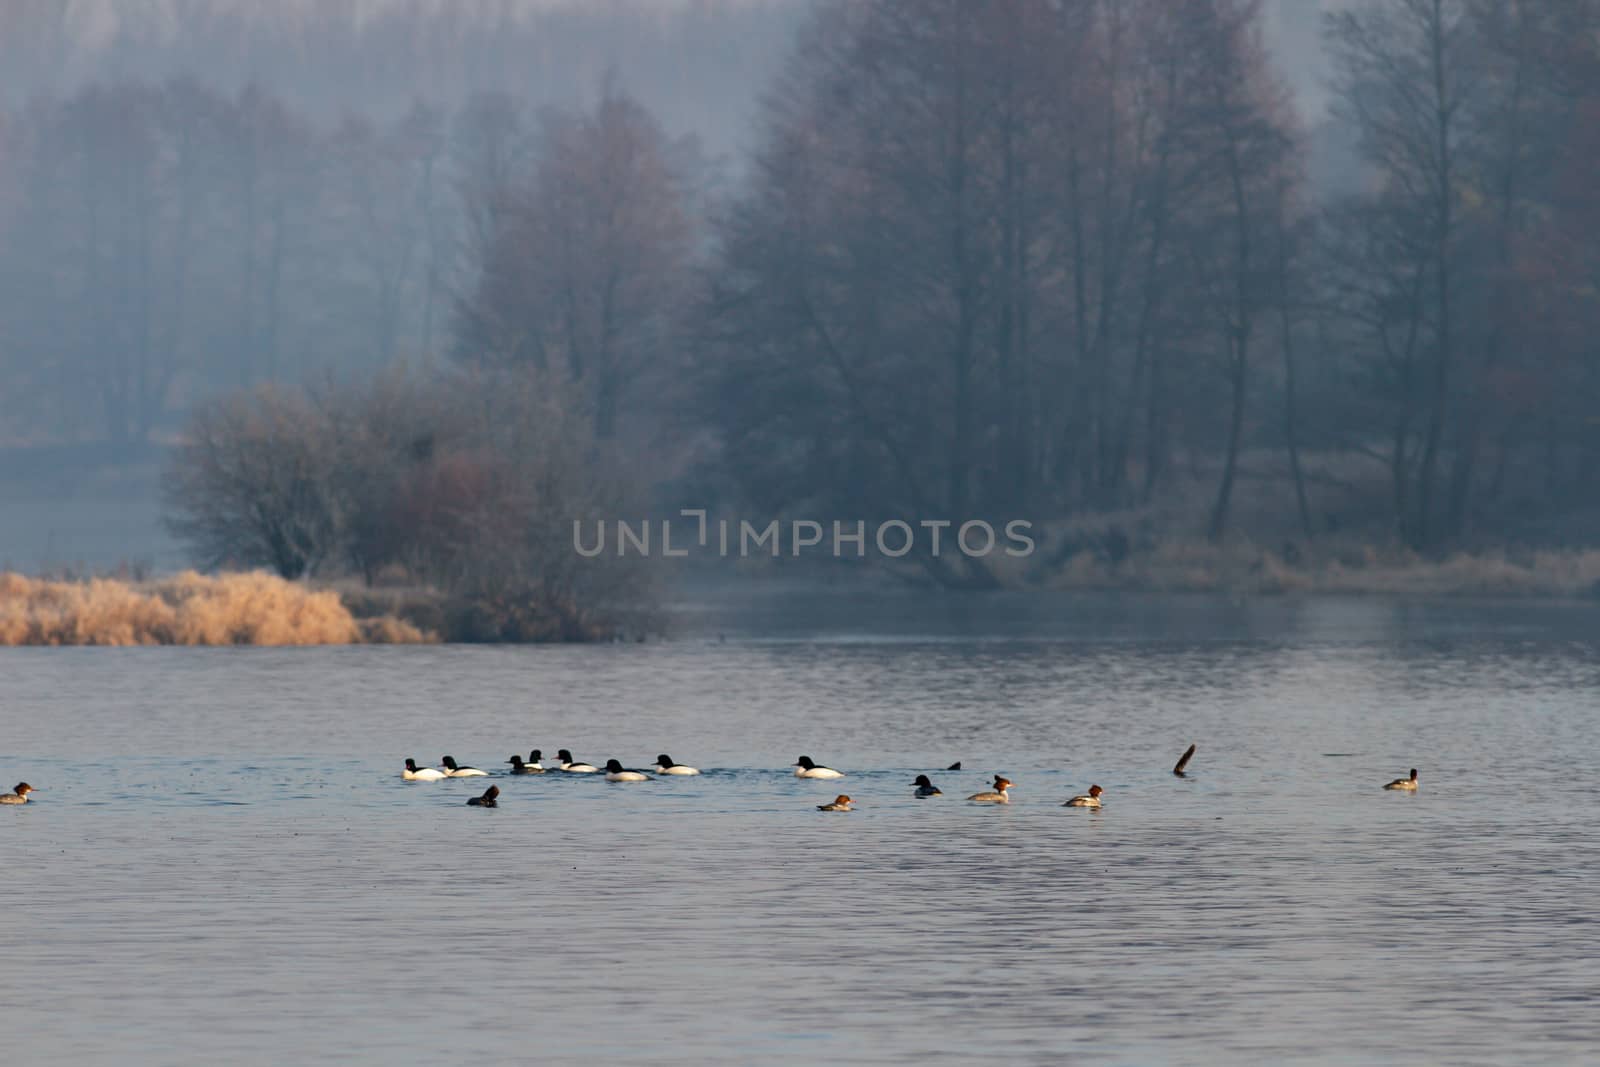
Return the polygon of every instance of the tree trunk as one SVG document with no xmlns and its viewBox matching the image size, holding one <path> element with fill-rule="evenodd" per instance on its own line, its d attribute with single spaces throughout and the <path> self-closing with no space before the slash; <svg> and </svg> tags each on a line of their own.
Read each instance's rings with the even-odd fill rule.
<svg viewBox="0 0 1600 1067">
<path fill-rule="evenodd" d="M 1214 543 L 1221 541 L 1225 532 L 1231 506 L 1231 498 L 1236 476 L 1237 461 L 1241 439 L 1246 395 L 1247 340 L 1241 331 L 1234 341 L 1229 435 L 1222 476 L 1209 524 L 1208 537 Z"/>
<path fill-rule="evenodd" d="M 1433 88 L 1435 146 L 1438 175 L 1435 190 L 1436 231 L 1434 252 L 1435 298 L 1437 321 L 1436 358 L 1431 410 L 1424 450 L 1418 495 L 1417 548 L 1431 547 L 1436 539 L 1433 518 L 1435 480 L 1448 405 L 1453 357 L 1452 287 L 1453 279 L 1450 263 L 1453 240 L 1453 150 L 1450 142 L 1451 116 L 1447 103 L 1442 0 L 1433 0 L 1433 19 L 1430 27 Z"/>
</svg>

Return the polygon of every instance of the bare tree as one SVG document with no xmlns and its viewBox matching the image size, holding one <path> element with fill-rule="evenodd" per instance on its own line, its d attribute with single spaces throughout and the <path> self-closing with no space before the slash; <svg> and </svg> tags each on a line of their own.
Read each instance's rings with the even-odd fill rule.
<svg viewBox="0 0 1600 1067">
<path fill-rule="evenodd" d="M 1294 177 L 1286 108 L 1256 40 L 1260 12 L 1254 3 L 933 4 L 878 0 L 825 6 L 773 98 L 752 184 L 725 215 L 712 312 L 719 360 L 707 373 L 729 417 L 724 430 L 751 489 L 773 507 L 805 504 L 895 518 L 965 519 L 1006 509 L 1069 509 L 1122 503 L 1137 431 L 1146 428 L 1149 490 L 1176 424 L 1197 422 L 1211 350 L 1195 345 L 1195 335 L 1222 339 L 1231 420 L 1212 528 L 1221 535 L 1243 436 L 1256 322 L 1269 303 L 1269 191 Z M 995 580 L 978 561 L 929 562 L 938 581 L 982 586 Z"/>
<path fill-rule="evenodd" d="M 296 579 L 313 573 L 339 550 L 344 514 L 335 489 L 333 452 L 324 421 L 301 393 L 265 386 L 210 403 L 193 413 L 183 445 L 178 446 L 168 473 L 167 490 L 170 529 L 210 566 L 268 566 L 285 578 Z"/>
<path fill-rule="evenodd" d="M 1339 113 L 1360 131 L 1362 147 L 1381 184 L 1378 195 L 1387 206 L 1365 217 L 1389 228 L 1398 239 L 1383 242 L 1390 253 L 1399 253 L 1412 270 L 1399 297 L 1406 324 L 1405 360 L 1424 362 L 1420 452 L 1414 459 L 1398 450 L 1391 460 L 1397 478 L 1396 499 L 1402 533 L 1416 547 L 1432 545 L 1441 534 L 1436 513 L 1438 472 L 1451 412 L 1451 394 L 1460 343 L 1457 308 L 1462 282 L 1456 263 L 1464 247 L 1461 201 L 1464 185 L 1461 160 L 1470 107 L 1481 64 L 1481 45 L 1472 35 L 1464 0 L 1370 0 L 1362 6 L 1330 16 L 1329 38 L 1338 71 Z"/>
<path fill-rule="evenodd" d="M 591 639 L 647 616 L 654 586 L 643 557 L 585 558 L 573 550 L 573 522 L 611 521 L 637 510 L 627 475 L 606 460 L 574 392 L 560 377 L 525 368 L 454 371 L 444 378 L 390 371 L 368 380 L 291 391 L 264 386 L 210 403 L 196 412 L 167 474 L 169 526 L 210 566 L 269 566 L 287 578 L 357 572 L 373 585 L 382 574 L 439 591 L 457 617 L 443 626 L 454 638 L 480 640 Z"/>
<path fill-rule="evenodd" d="M 1197 291 L 1207 293 L 1224 355 L 1224 376 L 1228 384 L 1228 422 L 1219 483 L 1208 524 L 1209 539 L 1220 541 L 1227 527 L 1243 437 L 1259 321 L 1278 295 L 1271 283 L 1274 260 L 1273 239 L 1283 187 L 1294 182 L 1294 144 L 1288 133 L 1287 91 L 1272 77 L 1259 40 L 1259 4 L 1201 0 L 1186 5 L 1185 37 L 1204 59 L 1194 118 L 1196 145 L 1205 157 L 1217 160 L 1217 174 L 1208 191 L 1217 198 L 1209 204 L 1202 195 L 1188 206 L 1201 206 L 1203 219 L 1197 227 Z"/>
<path fill-rule="evenodd" d="M 614 437 L 629 394 L 641 379 L 670 373 L 678 312 L 688 288 L 691 249 L 687 191 L 673 165 L 671 145 L 652 116 L 640 105 L 608 84 L 591 113 L 549 111 L 542 115 L 531 176 L 495 214 L 498 226 L 484 252 L 478 287 L 460 311 L 464 334 L 457 351 L 469 364 L 557 368 L 586 391 L 601 439 Z M 480 159 L 493 170 L 468 179 L 489 192 L 489 205 L 500 196 L 502 152 L 485 152 Z"/>
</svg>

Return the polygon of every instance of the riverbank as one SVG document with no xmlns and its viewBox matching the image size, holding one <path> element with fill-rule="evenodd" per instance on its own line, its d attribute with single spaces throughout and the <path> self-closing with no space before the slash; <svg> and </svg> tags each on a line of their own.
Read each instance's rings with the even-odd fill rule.
<svg viewBox="0 0 1600 1067">
<path fill-rule="evenodd" d="M 115 575 L 36 578 L 0 571 L 0 646 L 260 645 L 265 646 L 450 643 L 483 644 L 580 643 L 617 640 L 652 631 L 659 623 L 640 611 L 626 615 L 626 624 L 587 614 L 572 603 L 509 594 L 471 598 L 449 595 L 424 587 L 366 587 L 357 582 L 295 583 L 260 571 L 205 576 L 192 571 L 152 579 L 132 568 Z"/>
<path fill-rule="evenodd" d="M 1569 599 L 1600 599 L 1600 549 L 1501 550 L 1454 553 L 1436 558 L 1423 557 L 1403 547 L 1344 542 L 1310 543 L 1287 542 L 1273 550 L 1240 540 L 1216 546 L 1203 541 L 1169 541 L 1147 549 L 1118 551 L 1116 546 L 1078 549 L 1030 573 L 1026 581 L 1041 588 L 1067 590 L 1228 593 L 1238 595 L 1337 594 L 1454 597 L 1523 597 Z"/>
<path fill-rule="evenodd" d="M 537 603 L 513 595 L 465 601 L 422 587 L 365 587 L 354 581 L 312 586 L 257 572 L 204 576 L 191 571 L 168 577 L 121 576 L 47 579 L 0 572 L 0 645 L 248 645 L 279 646 L 446 643 L 516 644 L 605 642 L 640 637 L 666 629 L 659 613 L 637 614 L 625 629 L 582 614 L 573 604 Z M 1109 546 L 1085 547 L 1000 574 L 1002 587 L 1020 592 L 1221 594 L 1234 597 L 1339 596 L 1600 600 L 1600 550 L 1501 551 L 1425 559 L 1403 549 L 1354 544 L 1305 546 L 1287 543 L 1274 552 L 1248 543 L 1173 542 L 1125 552 L 1114 539 Z M 864 593 L 891 579 L 881 571 L 810 570 L 804 588 L 847 585 Z M 746 590 L 788 582 L 780 564 L 744 571 L 733 583 Z M 727 587 L 703 573 L 679 584 L 690 593 Z"/>
</svg>

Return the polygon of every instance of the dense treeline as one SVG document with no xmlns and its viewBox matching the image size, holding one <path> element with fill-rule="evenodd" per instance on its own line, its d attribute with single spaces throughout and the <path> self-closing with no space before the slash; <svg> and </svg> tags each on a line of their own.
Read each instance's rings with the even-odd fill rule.
<svg viewBox="0 0 1600 1067">
<path fill-rule="evenodd" d="M 825 7 L 773 95 L 754 172 L 722 224 L 710 322 L 723 345 L 714 370 L 732 474 L 777 507 L 802 494 L 850 511 L 1056 515 L 1145 504 L 1179 488 L 1179 465 L 1208 484 L 1204 526 L 1214 540 L 1226 533 L 1245 449 L 1285 474 L 1279 508 L 1311 536 L 1327 523 L 1307 502 L 1308 452 L 1321 470 L 1350 471 L 1346 456 L 1378 461 L 1389 488 L 1361 505 L 1418 549 L 1444 545 L 1508 511 L 1565 509 L 1595 490 L 1597 353 L 1588 325 L 1599 308 L 1588 229 L 1600 189 L 1593 180 L 1600 90 L 1596 3 L 1533 5 L 1485 0 L 1369 0 L 1328 20 L 1327 38 L 1337 76 L 1337 116 L 1360 146 L 1365 175 L 1359 194 L 1316 204 L 1303 178 L 1301 133 L 1260 45 L 1259 5 L 1239 0 L 976 5 L 885 0 Z"/>
<path fill-rule="evenodd" d="M 1272 260 L 1297 182 L 1289 107 L 1260 50 L 1255 6 L 1218 0 L 1185 3 L 971 4 L 895 1 L 826 7 L 774 95 L 763 150 L 723 229 L 711 320 L 722 343 L 718 380 L 737 477 L 775 494 L 801 490 L 846 510 L 866 508 L 902 518 L 1036 515 L 1115 507 L 1156 491 L 1175 449 L 1202 449 L 1225 457 L 1210 524 L 1220 533 L 1227 521 L 1256 354 L 1271 306 Z"/>
<path fill-rule="evenodd" d="M 1425 550 L 1513 537 L 1579 540 L 1600 457 L 1597 255 L 1590 235 L 1600 218 L 1600 0 L 1359 0 L 1325 20 L 1336 142 L 1354 146 L 1347 191 L 1307 179 L 1308 135 L 1263 40 L 1264 10 L 1257 0 L 834 0 L 817 5 L 767 92 L 749 154 L 726 168 L 662 120 L 632 71 L 590 70 L 583 103 L 537 108 L 538 93 L 476 92 L 464 81 L 392 119 L 330 118 L 252 88 L 221 90 L 190 80 L 105 84 L 13 109 L 0 128 L 0 410 L 11 436 L 54 434 L 132 442 L 180 425 L 183 411 L 220 391 L 335 372 L 344 384 L 292 394 L 304 405 L 338 395 L 329 422 L 358 421 L 393 363 L 420 360 L 414 387 L 446 394 L 499 375 L 560 397 L 584 427 L 568 459 L 598 473 L 624 454 L 637 481 L 663 486 L 658 506 L 708 505 L 748 515 L 919 521 L 1162 512 L 1178 533 L 1313 538 L 1339 526 Z M 327 548 L 279 570 L 372 569 L 348 523 Z M 977 560 L 923 561 L 941 582 L 981 586 L 997 581 Z M 215 560 L 242 550 L 189 525 L 204 494 L 188 493 L 178 524 Z M 437 577 L 454 567 L 410 550 L 404 564 Z M 204 407 L 190 437 L 192 451 L 226 408 Z M 705 19 L 755 17 L 710 7 Z"/>
<path fill-rule="evenodd" d="M 261 382 L 294 382 L 324 374 L 367 374 L 402 361 L 455 352 L 473 362 L 562 361 L 578 379 L 590 370 L 603 399 L 633 386 L 691 291 L 686 269 L 700 197 L 715 173 L 693 138 L 669 138 L 642 105 L 603 80 L 589 109 L 536 109 L 504 93 L 476 94 L 450 115 L 420 102 L 388 125 L 350 116 L 331 126 L 314 122 L 258 88 L 227 97 L 187 80 L 90 87 L 63 101 L 38 101 L 0 127 L 0 368 L 0 421 L 9 436 L 140 442 L 181 423 L 182 412 L 208 395 Z M 607 404 L 600 419 L 608 436 L 614 418 Z"/>
<path fill-rule="evenodd" d="M 353 118 L 332 129 L 316 127 L 263 91 L 224 96 L 191 81 L 90 87 L 63 101 L 39 100 L 9 120 L 5 133 L 5 243 L 0 248 L 0 360 L 8 385 L 2 402 L 13 432 L 142 441 L 198 396 L 268 380 L 292 380 L 326 367 L 375 367 L 436 344 L 448 321 L 449 295 L 443 284 L 454 252 L 445 237 L 451 195 L 444 159 L 456 143 L 442 115 L 424 106 L 387 127 Z"/>
</svg>

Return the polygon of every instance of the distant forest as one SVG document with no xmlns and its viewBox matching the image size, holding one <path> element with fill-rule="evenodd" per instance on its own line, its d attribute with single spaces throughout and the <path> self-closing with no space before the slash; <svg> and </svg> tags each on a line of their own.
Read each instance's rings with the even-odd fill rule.
<svg viewBox="0 0 1600 1067">
<path fill-rule="evenodd" d="M 533 11 L 512 2 L 382 4 L 363 19 L 337 4 L 291 4 L 265 22 L 226 4 L 171 2 L 162 25 L 105 27 L 99 78 L 44 94 L 75 30 L 55 0 L 10 0 L 0 20 L 0 401 L 0 444 L 175 442 L 277 419 L 289 437 L 362 419 L 405 474 L 369 520 L 417 513 L 412 491 L 534 500 L 493 457 L 502 435 L 471 420 L 472 398 L 538 391 L 504 410 L 559 422 L 585 477 L 626 482 L 640 512 L 699 506 L 756 517 L 995 520 L 1157 515 L 1184 535 L 1307 540 L 1357 529 L 1421 552 L 1508 542 L 1592 543 L 1600 460 L 1600 0 L 1359 0 L 1332 6 L 1317 27 L 1329 112 L 1307 118 L 1267 44 L 1267 9 L 1252 0 L 832 0 L 811 4 L 590 5 Z M 370 574 L 392 560 L 339 525 L 353 509 L 331 496 L 286 573 L 328 566 Z M 178 525 L 210 556 L 229 557 L 228 522 L 196 514 L 192 462 Z M 433 430 L 406 436 L 379 401 L 397 396 Z M 1313 170 L 1314 146 L 1349 146 L 1339 181 Z M 238 72 L 271 67 L 283 84 L 242 81 Z M 434 391 L 463 398 L 447 412 L 419 396 Z M 415 91 L 396 109 L 397 78 Z"/>
</svg>

